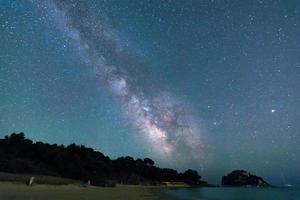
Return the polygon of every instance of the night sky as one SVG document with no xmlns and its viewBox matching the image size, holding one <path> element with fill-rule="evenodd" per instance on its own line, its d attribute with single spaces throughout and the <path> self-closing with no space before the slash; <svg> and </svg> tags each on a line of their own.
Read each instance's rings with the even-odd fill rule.
<svg viewBox="0 0 300 200">
<path fill-rule="evenodd" d="M 77 143 L 92 147 L 113 158 L 120 156 L 151 157 L 160 167 L 170 167 L 180 170 L 191 168 L 199 170 L 203 178 L 213 183 L 219 183 L 221 176 L 235 169 L 245 169 L 263 177 L 269 182 L 280 185 L 287 183 L 300 185 L 300 0 L 198 0 L 163 0 L 115 0 L 100 1 L 92 0 L 51 0 L 47 1 L 33 0 L 0 0 L 0 136 L 21 131 L 34 140 L 63 144 Z"/>
</svg>

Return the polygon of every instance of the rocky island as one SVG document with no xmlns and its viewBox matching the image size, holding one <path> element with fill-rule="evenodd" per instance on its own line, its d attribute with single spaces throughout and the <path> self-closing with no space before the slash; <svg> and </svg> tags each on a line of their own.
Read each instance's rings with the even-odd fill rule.
<svg viewBox="0 0 300 200">
<path fill-rule="evenodd" d="M 271 185 L 265 181 L 262 177 L 259 177 L 248 172 L 244 170 L 235 170 L 225 176 L 222 177 L 222 186 L 244 186 L 263 187 L 271 187 Z"/>
</svg>

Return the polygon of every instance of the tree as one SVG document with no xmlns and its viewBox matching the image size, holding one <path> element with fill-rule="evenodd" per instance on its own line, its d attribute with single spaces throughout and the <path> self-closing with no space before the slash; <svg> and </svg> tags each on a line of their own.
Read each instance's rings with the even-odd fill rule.
<svg viewBox="0 0 300 200">
<path fill-rule="evenodd" d="M 194 170 L 189 169 L 187 170 L 182 174 L 181 173 L 181 177 L 182 181 L 188 184 L 193 185 L 197 185 L 201 183 L 200 178 L 201 180 L 201 176 L 198 173 L 198 172 Z"/>
<path fill-rule="evenodd" d="M 25 138 L 24 133 L 14 133 L 9 136 L 5 136 L 5 138 L 0 140 L 0 171 L 19 173 L 29 173 L 49 175 L 59 176 L 69 178 L 78 179 L 84 181 L 90 180 L 92 184 L 106 186 L 113 185 L 108 182 L 128 184 L 156 184 L 162 181 L 182 181 L 194 185 L 201 184 L 200 177 L 196 171 L 192 170 L 188 170 L 180 175 L 176 170 L 164 168 L 164 169 L 154 166 L 154 161 L 149 158 L 135 160 L 135 159 L 129 156 L 123 157 L 113 160 L 106 156 L 102 153 L 86 147 L 82 145 L 71 144 L 67 146 L 37 142 L 34 143 L 30 140 Z"/>
<path fill-rule="evenodd" d="M 155 164 L 154 161 L 149 158 L 145 158 L 144 161 L 144 163 L 148 166 L 153 166 Z"/>
<path fill-rule="evenodd" d="M 22 132 L 18 134 L 17 133 L 13 133 L 8 137 L 4 137 L 7 138 L 9 143 L 13 144 L 22 143 L 22 142 L 25 138 L 25 136 L 23 132 Z"/>
</svg>

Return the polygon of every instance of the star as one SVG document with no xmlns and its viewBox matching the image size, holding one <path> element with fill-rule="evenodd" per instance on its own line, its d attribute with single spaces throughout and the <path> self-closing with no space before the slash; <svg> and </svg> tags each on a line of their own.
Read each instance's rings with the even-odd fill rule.
<svg viewBox="0 0 300 200">
<path fill-rule="evenodd" d="M 277 111 L 275 109 L 271 109 L 271 113 L 275 113 Z"/>
<path fill-rule="evenodd" d="M 104 1 L 100 3 L 79 0 L 65 1 L 56 0 L 21 2 L 6 0 L 4 9 L 0 9 L 0 42 L 3 47 L 0 52 L 0 114 L 0 135 L 16 131 L 26 131 L 37 139 L 43 138 L 60 143 L 68 144 L 73 142 L 101 149 L 114 157 L 121 154 L 125 154 L 143 157 L 151 152 L 149 156 L 161 164 L 180 169 L 187 167 L 197 168 L 208 159 L 211 166 L 219 166 L 218 173 L 226 173 L 222 166 L 231 166 L 232 162 L 239 163 L 247 169 L 263 170 L 260 165 L 267 159 L 274 165 L 268 173 L 276 178 L 282 166 L 294 181 L 294 173 L 300 164 L 300 160 L 293 163 L 283 163 L 282 152 L 299 152 L 300 130 L 299 118 L 300 114 L 300 66 L 299 7 L 295 6 L 291 9 L 289 1 L 239 1 L 233 4 L 223 1 L 210 0 L 206 1 L 187 1 L 173 0 L 171 4 L 166 1 Z M 210 174 L 218 175 L 209 170 L 216 167 L 204 166 Z M 227 159 L 227 155 L 236 160 Z M 114 145 L 120 140 L 120 145 Z"/>
</svg>

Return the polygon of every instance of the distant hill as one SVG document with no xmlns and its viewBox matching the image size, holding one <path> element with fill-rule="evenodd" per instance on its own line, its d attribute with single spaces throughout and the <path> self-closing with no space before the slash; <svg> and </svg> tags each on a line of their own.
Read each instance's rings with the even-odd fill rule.
<svg viewBox="0 0 300 200">
<path fill-rule="evenodd" d="M 264 187 L 270 187 L 271 185 L 265 181 L 262 177 L 259 177 L 248 172 L 244 170 L 234 170 L 226 176 L 223 176 L 222 179 L 222 185 L 225 186 L 245 186 Z"/>
<path fill-rule="evenodd" d="M 112 160 L 100 152 L 96 151 L 91 148 L 86 147 L 82 145 L 71 144 L 67 146 L 40 142 L 34 142 L 29 139 L 25 138 L 24 133 L 14 133 L 0 140 L 0 171 L 14 173 L 24 173 L 48 175 L 81 180 L 84 181 L 90 180 L 91 184 L 103 186 L 110 186 L 116 183 L 127 184 L 159 184 L 163 182 L 183 182 L 190 185 L 201 186 L 207 186 L 206 182 L 201 180 L 201 177 L 197 171 L 189 169 L 182 173 L 178 173 L 175 169 L 161 168 L 154 165 L 154 161 L 149 158 L 141 159 L 134 159 L 128 156 Z"/>
</svg>

